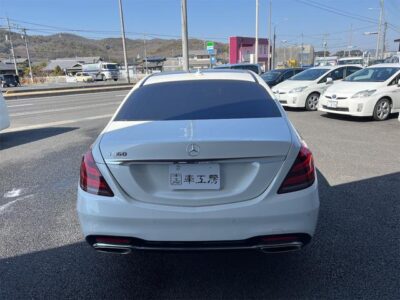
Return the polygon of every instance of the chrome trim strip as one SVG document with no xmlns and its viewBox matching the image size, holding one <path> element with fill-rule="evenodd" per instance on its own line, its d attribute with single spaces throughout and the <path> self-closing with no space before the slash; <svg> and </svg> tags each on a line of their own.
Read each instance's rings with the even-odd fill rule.
<svg viewBox="0 0 400 300">
<path fill-rule="evenodd" d="M 256 160 L 267 162 L 285 161 L 286 156 L 271 156 L 269 157 L 255 157 L 237 158 L 233 158 L 201 159 L 196 159 L 178 160 L 180 159 L 172 160 L 135 160 L 113 159 L 105 159 L 106 164 L 113 165 L 119 165 L 142 164 L 160 164 L 183 163 L 223 163 L 230 162 L 234 163 L 243 162 L 252 162 Z"/>
<path fill-rule="evenodd" d="M 147 246 L 123 245 L 103 243 L 96 243 L 92 246 L 97 250 L 105 249 L 126 250 L 145 250 L 168 251 L 205 251 L 212 250 L 210 251 L 227 250 L 269 250 L 273 249 L 278 250 L 281 248 L 293 247 L 293 250 L 299 250 L 303 246 L 303 242 L 288 242 L 290 243 L 270 244 L 262 244 L 250 246 L 209 246 L 205 245 L 204 247 L 183 247 L 153 246 L 155 247 Z"/>
</svg>

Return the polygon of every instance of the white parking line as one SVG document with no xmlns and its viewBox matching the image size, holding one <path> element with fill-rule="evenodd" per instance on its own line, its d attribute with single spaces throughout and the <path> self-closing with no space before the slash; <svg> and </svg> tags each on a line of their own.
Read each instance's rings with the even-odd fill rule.
<svg viewBox="0 0 400 300">
<path fill-rule="evenodd" d="M 0 206 L 0 214 L 4 213 L 5 212 L 15 203 L 22 200 L 30 199 L 34 197 L 34 194 L 31 194 L 27 195 L 17 198 L 16 199 L 5 204 Z"/>
<path fill-rule="evenodd" d="M 52 109 L 37 111 L 25 112 L 10 114 L 10 117 L 15 117 L 32 115 L 45 113 L 49 113 L 65 111 L 78 110 L 89 108 L 96 108 L 100 107 L 113 105 L 120 104 L 120 102 L 108 102 L 110 103 L 93 104 L 89 105 L 85 105 L 63 108 L 56 109 Z"/>
<path fill-rule="evenodd" d="M 9 108 L 17 107 L 30 106 L 34 104 L 19 104 L 17 105 L 8 105 L 8 109 Z"/>
<path fill-rule="evenodd" d="M 95 116 L 76 119 L 65 120 L 61 121 L 52 122 L 39 124 L 24 126 L 20 127 L 12 128 L 2 131 L 2 133 L 6 133 L 15 132 L 19 131 L 36 129 L 48 127 L 52 127 L 57 126 L 70 124 L 85 121 L 101 119 L 105 118 L 109 118 L 113 115 L 111 114 L 107 114 L 105 115 L 101 115 Z"/>
</svg>

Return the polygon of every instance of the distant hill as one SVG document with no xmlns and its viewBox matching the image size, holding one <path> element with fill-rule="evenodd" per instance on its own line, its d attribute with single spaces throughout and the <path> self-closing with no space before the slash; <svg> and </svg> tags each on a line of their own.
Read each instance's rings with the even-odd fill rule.
<svg viewBox="0 0 400 300">
<path fill-rule="evenodd" d="M 59 33 L 57 34 L 44 36 L 34 35 L 28 37 L 30 54 L 32 61 L 41 61 L 64 57 L 87 56 L 101 56 L 106 60 L 121 63 L 123 62 L 123 55 L 121 38 L 91 39 L 76 35 L 65 33 Z M 181 40 L 177 39 L 150 39 L 146 41 L 146 51 L 148 56 L 158 55 L 163 56 L 176 56 L 181 54 Z M 127 39 L 126 42 L 128 57 L 130 63 L 139 55 L 143 58 L 144 48 L 144 44 L 142 39 Z M 16 57 L 26 57 L 25 45 L 20 34 L 11 33 Z M 8 58 L 10 55 L 10 46 L 5 37 L 6 31 L 0 29 L 0 57 Z M 227 59 L 228 55 L 228 45 L 223 43 L 216 43 L 216 48 L 218 52 L 218 57 Z M 197 39 L 189 39 L 189 50 L 195 50 L 204 49 L 204 41 Z"/>
</svg>

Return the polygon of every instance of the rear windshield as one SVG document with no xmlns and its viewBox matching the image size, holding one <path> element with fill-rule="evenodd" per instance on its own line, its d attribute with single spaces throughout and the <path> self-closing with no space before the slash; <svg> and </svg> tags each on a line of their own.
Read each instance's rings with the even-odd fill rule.
<svg viewBox="0 0 400 300">
<path fill-rule="evenodd" d="M 258 118 L 281 117 L 281 114 L 275 102 L 263 87 L 257 83 L 244 81 L 232 80 L 192 80 L 186 81 L 160 83 L 145 85 L 137 89 L 126 101 L 114 120 L 117 121 L 149 121 L 172 120 L 193 120 L 216 119 L 227 119 Z"/>
</svg>

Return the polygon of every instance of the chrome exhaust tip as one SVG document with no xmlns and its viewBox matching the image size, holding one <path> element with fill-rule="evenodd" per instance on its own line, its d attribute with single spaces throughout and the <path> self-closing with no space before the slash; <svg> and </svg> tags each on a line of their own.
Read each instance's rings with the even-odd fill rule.
<svg viewBox="0 0 400 300">
<path fill-rule="evenodd" d="M 259 247 L 260 251 L 263 251 L 261 252 L 271 254 L 274 253 L 280 253 L 297 251 L 301 249 L 303 247 L 303 243 L 301 242 L 292 242 L 290 243 L 277 244 L 265 245 Z"/>
<path fill-rule="evenodd" d="M 93 244 L 93 248 L 99 252 L 109 253 L 118 254 L 129 254 L 133 251 L 132 250 L 130 247 L 126 247 L 118 245 L 109 244 L 99 243 L 95 243 L 97 244 Z"/>
</svg>

